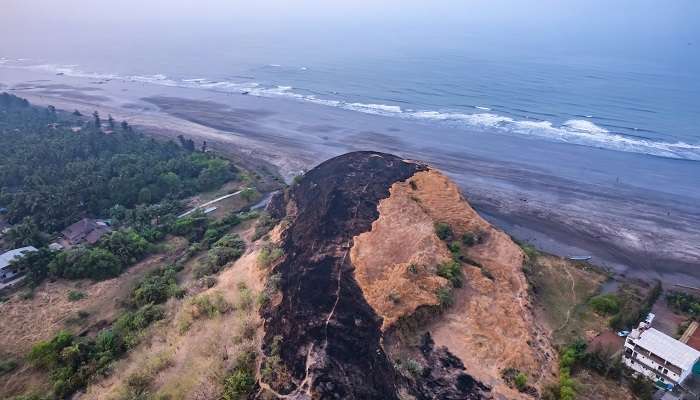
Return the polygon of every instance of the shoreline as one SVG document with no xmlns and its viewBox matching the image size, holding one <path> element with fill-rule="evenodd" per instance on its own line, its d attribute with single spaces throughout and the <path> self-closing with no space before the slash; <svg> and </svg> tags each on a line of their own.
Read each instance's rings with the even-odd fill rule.
<svg viewBox="0 0 700 400">
<path fill-rule="evenodd" d="M 686 164 L 680 174 L 671 175 L 671 160 L 647 159 L 649 166 L 639 175 L 636 170 L 616 179 L 605 169 L 615 169 L 615 173 L 625 174 L 626 165 L 642 158 L 638 155 L 620 154 L 589 148 L 584 149 L 515 138 L 482 135 L 371 115 L 357 115 L 350 111 L 300 103 L 287 99 L 276 99 L 163 87 L 139 83 L 111 82 L 99 85 L 83 79 L 24 73 L 0 82 L 11 88 L 25 82 L 24 88 L 9 91 L 38 104 L 51 104 L 60 109 L 88 111 L 94 109 L 139 127 L 147 134 L 174 139 L 180 133 L 219 151 L 259 160 L 277 167 L 286 180 L 330 157 L 352 150 L 371 150 L 391 152 L 405 157 L 424 160 L 442 170 L 457 182 L 469 202 L 491 222 L 519 240 L 529 242 L 546 251 L 564 256 L 593 255 L 592 262 L 609 267 L 619 274 L 650 279 L 660 279 L 665 283 L 700 283 L 700 250 L 695 243 L 700 243 L 700 197 L 687 182 L 700 171 L 700 163 Z M 655 191 L 654 170 L 680 182 L 667 193 Z M 473 146 L 455 147 L 459 140 Z M 555 167 L 548 171 L 547 156 Z M 597 161 L 605 164 L 596 171 Z M 433 139 L 439 136 L 445 143 Z"/>
</svg>

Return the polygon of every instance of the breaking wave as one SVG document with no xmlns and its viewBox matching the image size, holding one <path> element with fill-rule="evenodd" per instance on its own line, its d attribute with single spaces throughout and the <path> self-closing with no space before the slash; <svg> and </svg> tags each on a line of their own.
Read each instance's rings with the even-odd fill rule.
<svg viewBox="0 0 700 400">
<path fill-rule="evenodd" d="M 572 119 L 559 124 L 544 120 L 520 119 L 493 113 L 489 107 L 474 105 L 475 113 L 466 113 L 403 109 L 398 105 L 352 102 L 319 98 L 315 95 L 297 93 L 292 86 L 275 86 L 263 85 L 256 82 L 241 82 L 214 80 L 202 78 L 175 79 L 162 74 L 146 75 L 123 75 L 86 72 L 79 69 L 77 65 L 42 64 L 38 65 L 16 65 L 13 61 L 6 58 L 0 58 L 0 65 L 6 67 L 21 68 L 49 72 L 62 75 L 108 81 L 113 80 L 181 87 L 240 93 L 263 97 L 284 97 L 326 106 L 342 108 L 348 110 L 370 114 L 410 119 L 445 123 L 471 128 L 477 128 L 490 132 L 496 132 L 541 138 L 543 139 L 618 151 L 630 152 L 670 158 L 700 161 L 700 144 L 656 141 L 609 131 L 586 119 Z M 582 115 L 583 118 L 593 118 L 588 115 Z M 268 65 L 278 67 L 277 63 Z M 330 95 L 338 95 L 334 91 Z"/>
</svg>

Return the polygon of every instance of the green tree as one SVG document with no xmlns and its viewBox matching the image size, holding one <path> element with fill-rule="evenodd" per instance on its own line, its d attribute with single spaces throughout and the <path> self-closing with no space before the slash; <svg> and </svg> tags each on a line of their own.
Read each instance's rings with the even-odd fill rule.
<svg viewBox="0 0 700 400">
<path fill-rule="evenodd" d="M 8 232 L 5 237 L 6 242 L 13 248 L 31 246 L 39 247 L 45 244 L 45 240 L 37 225 L 31 217 L 25 217 L 22 222 L 13 226 Z"/>
</svg>

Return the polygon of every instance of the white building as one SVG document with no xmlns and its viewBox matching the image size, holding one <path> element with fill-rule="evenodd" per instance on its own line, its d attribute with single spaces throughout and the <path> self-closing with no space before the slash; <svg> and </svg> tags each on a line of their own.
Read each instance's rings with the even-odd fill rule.
<svg viewBox="0 0 700 400">
<path fill-rule="evenodd" d="M 626 366 L 660 384 L 674 386 L 684 381 L 692 372 L 693 367 L 700 359 L 700 352 L 685 344 L 651 327 L 649 323 L 643 322 L 626 337 L 624 347 L 624 354 L 623 361 Z"/>
<path fill-rule="evenodd" d="M 37 249 L 32 246 L 29 246 L 20 248 L 9 251 L 0 255 L 0 287 L 4 287 L 4 285 L 20 278 L 24 273 L 24 271 L 19 271 L 12 268 L 11 262 L 22 257 L 25 253 L 37 251 Z"/>
</svg>

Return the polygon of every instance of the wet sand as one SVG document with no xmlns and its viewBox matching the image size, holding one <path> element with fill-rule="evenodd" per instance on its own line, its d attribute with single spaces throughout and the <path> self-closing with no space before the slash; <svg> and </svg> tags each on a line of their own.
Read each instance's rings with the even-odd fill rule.
<svg viewBox="0 0 700 400">
<path fill-rule="evenodd" d="M 18 70 L 0 69 L 0 84 L 37 104 L 50 104 L 65 110 L 77 109 L 86 114 L 96 110 L 141 127 L 148 134 L 173 138 L 181 134 L 221 151 L 261 159 L 274 165 L 288 179 L 332 156 L 355 150 L 378 150 L 427 161 L 444 171 L 456 181 L 469 201 L 492 222 L 520 240 L 531 242 L 541 248 L 562 255 L 593 255 L 593 262 L 609 267 L 618 273 L 671 283 L 700 284 L 700 162 L 674 160 L 490 133 L 467 131 L 451 127 L 354 112 L 281 98 L 266 98 L 122 81 L 99 81 Z"/>
</svg>

